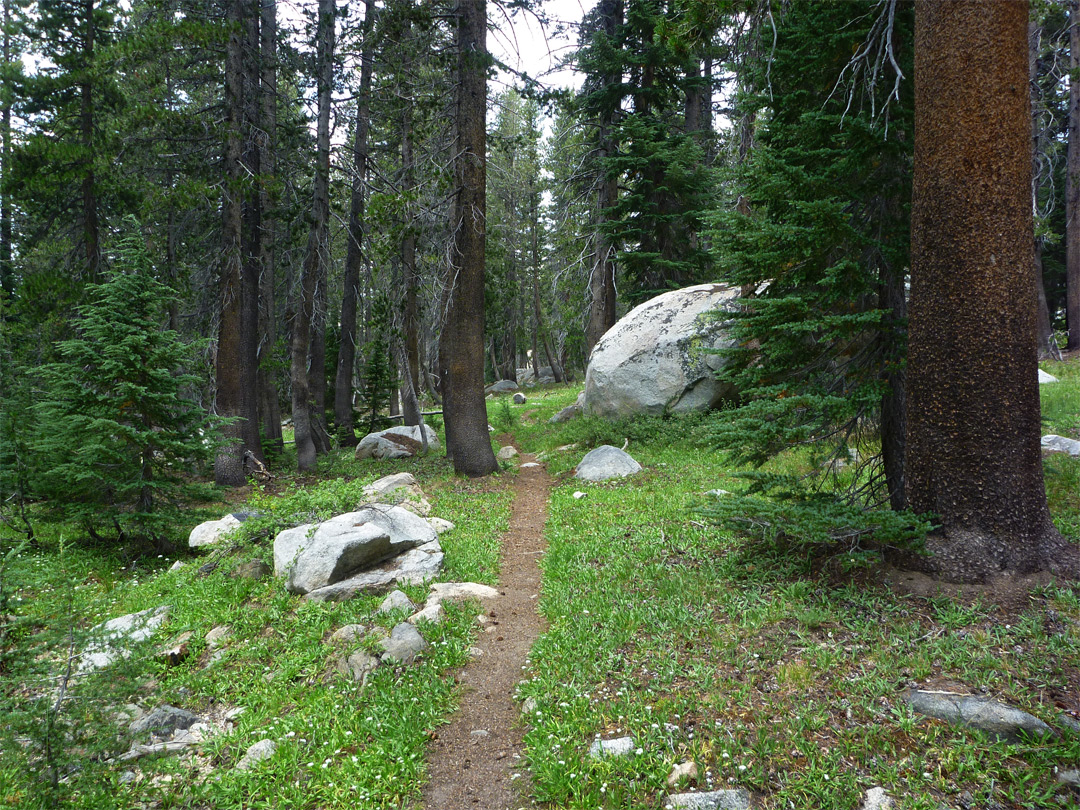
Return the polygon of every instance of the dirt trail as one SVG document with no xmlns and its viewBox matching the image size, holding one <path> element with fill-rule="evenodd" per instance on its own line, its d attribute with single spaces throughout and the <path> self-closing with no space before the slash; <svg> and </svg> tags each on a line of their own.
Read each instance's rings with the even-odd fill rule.
<svg viewBox="0 0 1080 810">
<path fill-rule="evenodd" d="M 476 645 L 481 652 L 458 675 L 461 705 L 448 726 L 440 729 L 429 750 L 429 782 L 423 793 L 423 805 L 430 810 L 516 810 L 527 805 L 527 775 L 512 780 L 523 752 L 519 704 L 512 699 L 529 650 L 546 626 L 537 610 L 541 578 L 538 563 L 545 546 L 543 538 L 551 480 L 543 466 L 520 469 L 515 484 L 509 530 L 503 539 L 498 590 L 502 596 L 485 605 L 485 612 L 496 624 L 490 632 L 480 632 Z M 534 460 L 529 456 L 522 456 L 523 463 Z"/>
</svg>

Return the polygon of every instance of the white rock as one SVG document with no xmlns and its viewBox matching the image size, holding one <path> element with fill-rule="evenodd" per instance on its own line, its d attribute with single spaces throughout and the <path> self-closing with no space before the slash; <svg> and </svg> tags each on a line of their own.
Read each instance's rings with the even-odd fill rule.
<svg viewBox="0 0 1080 810">
<path fill-rule="evenodd" d="M 383 504 L 395 504 L 426 518 L 430 513 L 431 507 L 424 493 L 411 473 L 403 472 L 381 478 L 363 488 L 363 496 L 367 501 Z"/>
<path fill-rule="evenodd" d="M 430 543 L 421 548 L 413 548 L 372 568 L 340 582 L 310 592 L 303 597 L 308 601 L 323 602 L 345 601 L 361 594 L 383 594 L 400 584 L 419 585 L 438 577 L 441 572 L 444 555 L 440 550 L 430 553 L 425 550 L 438 546 Z"/>
<path fill-rule="evenodd" d="M 263 739 L 250 746 L 246 751 L 243 757 L 236 766 L 237 770 L 246 771 L 252 769 L 256 764 L 272 757 L 276 750 L 276 743 L 270 739 Z"/>
<path fill-rule="evenodd" d="M 602 481 L 617 477 L 623 477 L 635 474 L 641 471 L 643 467 L 624 451 L 610 445 L 603 445 L 587 453 L 578 465 L 575 474 L 575 478 L 588 481 Z"/>
<path fill-rule="evenodd" d="M 579 500 L 585 497 L 587 493 L 580 491 L 575 491 L 572 496 L 575 500 Z"/>
<path fill-rule="evenodd" d="M 672 788 L 677 787 L 682 780 L 697 781 L 698 777 L 698 769 L 696 763 L 690 760 L 675 765 L 669 774 L 666 781 L 667 785 Z"/>
<path fill-rule="evenodd" d="M 496 457 L 500 460 L 506 461 L 512 459 L 518 455 L 518 451 L 513 446 L 504 446 L 499 449 Z"/>
<path fill-rule="evenodd" d="M 715 284 L 705 284 L 664 293 L 636 307 L 607 331 L 592 350 L 586 372 L 584 413 L 609 418 L 617 418 L 643 413 L 685 412 L 712 408 L 736 392 L 717 381 L 714 373 L 722 364 L 723 358 L 706 350 L 729 347 L 723 312 L 735 309 L 739 294 L 738 288 Z"/>
<path fill-rule="evenodd" d="M 352 623 L 343 626 L 334 631 L 330 638 L 331 644 L 351 645 L 356 643 L 366 635 L 367 631 L 367 627 L 361 624 Z"/>
<path fill-rule="evenodd" d="M 1038 382 L 1042 384 L 1058 382 L 1058 378 L 1057 378 L 1041 369 L 1038 369 Z"/>
<path fill-rule="evenodd" d="M 879 787 L 874 787 L 867 791 L 863 805 L 863 810 L 892 810 L 894 803 L 883 788 Z"/>
<path fill-rule="evenodd" d="M 741 789 L 735 789 L 698 793 L 687 793 L 670 795 L 666 804 L 674 810 L 750 810 L 750 797 L 748 791 Z"/>
<path fill-rule="evenodd" d="M 357 446 L 355 453 L 355 459 L 375 458 L 382 460 L 413 457 L 422 449 L 422 438 L 419 426 L 395 426 L 382 431 L 369 434 L 363 438 Z M 429 450 L 440 448 L 438 437 L 430 426 L 424 424 L 424 433 L 427 437 Z"/>
<path fill-rule="evenodd" d="M 233 515 L 229 514 L 220 519 L 205 522 L 198 525 L 191 530 L 188 542 L 190 548 L 197 548 L 217 543 L 224 536 L 241 525 L 241 521 Z"/>
<path fill-rule="evenodd" d="M 89 631 L 90 642 L 79 659 L 76 672 L 80 674 L 107 666 L 115 661 L 129 656 L 133 645 L 150 639 L 159 626 L 167 619 L 171 606 L 163 605 L 158 607 L 118 617 L 96 626 Z"/>
<path fill-rule="evenodd" d="M 389 661 L 404 664 L 409 664 L 415 659 L 416 655 L 427 647 L 427 643 L 413 625 L 406 623 L 401 623 L 394 627 L 389 638 L 383 639 L 380 643 L 384 651 L 382 658 Z"/>
<path fill-rule="evenodd" d="M 481 600 L 498 598 L 500 595 L 496 588 L 477 583 L 434 583 L 431 587 L 431 593 L 427 601 L 428 605 L 445 601 L 455 602 L 470 599 L 476 599 Z"/>
<path fill-rule="evenodd" d="M 540 464 L 533 462 L 525 462 L 520 465 L 521 469 L 535 468 L 540 466 Z"/>
<path fill-rule="evenodd" d="M 591 745 L 589 751 L 589 756 L 593 758 L 629 756 L 634 752 L 636 747 L 632 737 L 627 736 L 608 740 L 596 739 Z"/>
<path fill-rule="evenodd" d="M 354 521 L 347 516 L 342 516 L 320 525 L 308 544 L 298 553 L 290 569 L 287 588 L 292 593 L 305 594 L 316 589 L 339 582 L 372 565 L 401 551 L 393 546 L 390 534 L 380 527 L 372 523 Z"/>
<path fill-rule="evenodd" d="M 1052 434 L 1049 434 L 1042 437 L 1041 442 L 1043 448 L 1053 452 L 1057 452 L 1066 453 L 1073 457 L 1080 457 L 1080 441 Z"/>
<path fill-rule="evenodd" d="M 455 525 L 450 521 L 437 517 L 429 517 L 428 522 L 438 535 L 441 535 L 454 529 Z"/>
<path fill-rule="evenodd" d="M 405 593 L 399 590 L 394 590 L 383 600 L 378 609 L 379 613 L 384 613 L 391 612 L 398 609 L 407 609 L 411 611 L 416 611 L 416 606 L 408 597 Z"/>
<path fill-rule="evenodd" d="M 216 626 L 206 633 L 204 638 L 207 645 L 210 649 L 214 649 L 219 646 L 231 635 L 232 631 L 228 625 Z"/>
<path fill-rule="evenodd" d="M 410 624 L 416 624 L 422 621 L 429 622 L 433 624 L 441 623 L 444 619 L 445 615 L 441 602 L 435 602 L 410 616 L 407 620 Z"/>
</svg>

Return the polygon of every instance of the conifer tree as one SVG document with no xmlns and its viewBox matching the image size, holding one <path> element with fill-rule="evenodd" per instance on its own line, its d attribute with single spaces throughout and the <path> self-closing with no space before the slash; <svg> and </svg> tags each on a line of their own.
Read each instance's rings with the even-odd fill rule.
<svg viewBox="0 0 1080 810">
<path fill-rule="evenodd" d="M 167 319 L 166 302 L 173 292 L 157 280 L 138 227 L 132 224 L 118 247 L 115 265 L 101 284 L 88 286 L 86 303 L 79 308 L 76 337 L 58 344 L 59 361 L 42 368 L 43 392 L 35 411 L 36 427 L 32 443 L 34 458 L 32 480 L 35 494 L 47 499 L 53 511 L 64 519 L 76 521 L 93 537 L 165 539 L 170 512 L 175 512 L 180 498 L 191 493 L 184 478 L 210 460 L 215 442 L 215 426 L 205 411 L 189 398 L 199 381 L 191 372 L 194 347 L 163 326 Z"/>
</svg>

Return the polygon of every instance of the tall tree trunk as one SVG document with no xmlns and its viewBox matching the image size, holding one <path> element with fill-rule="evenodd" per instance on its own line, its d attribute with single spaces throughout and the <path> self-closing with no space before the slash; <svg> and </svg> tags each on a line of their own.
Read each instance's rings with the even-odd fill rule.
<svg viewBox="0 0 1080 810">
<path fill-rule="evenodd" d="M 280 452 L 283 448 L 279 395 L 274 372 L 274 353 L 277 341 L 276 262 L 275 258 L 277 227 L 275 209 L 277 202 L 276 179 L 277 119 L 277 0 L 262 0 L 260 7 L 260 83 L 261 114 L 260 165 L 264 179 L 260 186 L 260 206 L 262 213 L 262 238 L 260 242 L 260 258 L 261 272 L 259 284 L 259 357 L 258 372 L 259 406 L 264 437 L 269 446 Z"/>
<path fill-rule="evenodd" d="M 298 468 L 301 472 L 314 471 L 316 464 L 315 417 L 312 412 L 311 389 L 308 364 L 320 281 L 326 276 L 325 269 L 328 258 L 329 182 L 329 138 L 335 15 L 334 0 L 319 0 L 316 39 L 318 119 L 316 136 L 317 150 L 313 190 L 312 219 L 302 271 L 298 302 L 295 308 L 291 346 L 292 405 Z"/>
<path fill-rule="evenodd" d="M 1080 553 L 1060 536 L 1050 519 L 1043 482 L 1035 338 L 1035 288 L 1032 241 L 1030 104 L 1027 77 L 1027 3 L 1019 0 L 937 2 L 921 0 L 916 4 L 915 129 L 906 486 L 911 509 L 936 514 L 941 527 L 926 542 L 931 556 L 910 561 L 948 580 L 983 582 L 1004 572 L 1024 574 L 1042 569 L 1073 575 L 1080 573 Z M 963 381 L 957 381 L 956 368 L 966 369 Z"/>
<path fill-rule="evenodd" d="M 100 261 L 100 244 L 94 164 L 94 147 L 93 142 L 94 120 L 93 68 L 95 41 L 94 0 L 84 0 L 85 28 L 82 45 L 82 53 L 84 76 L 80 83 L 80 133 L 86 166 L 81 186 L 82 198 L 82 238 L 87 280 L 97 283 Z"/>
<path fill-rule="evenodd" d="M 11 171 L 11 107 L 12 91 L 5 80 L 0 97 L 0 136 L 3 140 L 2 151 L 0 155 L 0 291 L 10 296 L 14 291 L 14 280 L 12 238 L 12 210 L 10 202 L 10 193 L 6 184 Z M 3 0 L 3 27 L 2 38 L 3 60 L 5 65 L 11 64 L 12 54 L 10 28 L 12 23 L 11 0 Z"/>
<path fill-rule="evenodd" d="M 590 308 L 585 337 L 586 360 L 597 342 L 616 321 L 616 296 L 614 250 L 610 237 L 604 231 L 618 194 L 617 180 L 607 169 L 606 160 L 615 154 L 616 148 L 612 140 L 613 111 L 605 114 L 599 124 L 599 141 L 598 160 L 601 172 L 598 183 L 596 224 L 593 238 L 594 254 L 589 284 L 590 290 Z M 614 41 L 617 29 L 622 22 L 623 12 L 622 0 L 601 0 L 598 6 L 601 22 L 609 41 Z M 610 75 L 605 80 L 610 84 L 621 81 L 622 76 Z"/>
<path fill-rule="evenodd" d="M 1080 349 L 1080 81 L 1070 81 L 1069 100 L 1066 187 L 1066 315 L 1068 331 L 1067 347 L 1070 351 Z M 1069 0 L 1070 26 L 1070 76 L 1080 77 L 1080 1 Z"/>
<path fill-rule="evenodd" d="M 1037 211 L 1040 185 L 1039 170 L 1039 157 L 1043 141 L 1043 106 L 1041 100 L 1034 95 L 1039 92 L 1037 81 L 1037 70 L 1040 34 L 1040 27 L 1035 19 L 1030 19 L 1028 30 L 1029 84 L 1032 94 L 1032 190 L 1033 210 Z M 1037 290 L 1037 343 L 1039 359 L 1045 359 L 1051 356 L 1051 348 L 1053 341 L 1053 332 L 1049 314 L 1043 275 L 1043 239 L 1036 233 L 1034 244 L 1034 259 Z"/>
<path fill-rule="evenodd" d="M 356 125 L 353 147 L 353 165 L 346 259 L 343 281 L 343 293 L 341 309 L 341 336 L 335 380 L 334 415 L 339 444 L 344 447 L 357 445 L 353 407 L 354 373 L 357 349 L 357 312 L 360 295 L 360 273 L 363 262 L 367 170 L 369 156 L 370 102 L 374 48 L 374 28 L 375 0 L 366 0 L 362 34 L 360 87 L 357 100 Z"/>
<path fill-rule="evenodd" d="M 223 431 L 227 443 L 219 450 L 215 460 L 215 480 L 219 485 L 238 486 L 246 483 L 243 464 L 245 427 L 241 365 L 243 361 L 242 321 L 244 312 L 243 258 L 242 252 L 243 210 L 242 128 L 244 77 L 242 24 L 246 0 L 231 0 L 227 12 L 229 35 L 226 51 L 225 76 L 225 144 L 223 160 L 224 183 L 222 205 L 222 262 L 220 274 L 220 309 L 216 364 L 216 408 L 218 415 L 233 420 Z"/>
<path fill-rule="evenodd" d="M 454 241 L 447 281 L 445 315 L 440 343 L 439 358 L 447 452 L 457 472 L 474 477 L 490 474 L 498 468 L 490 442 L 484 396 L 484 281 L 486 224 L 486 108 L 487 72 L 490 62 L 486 46 L 486 0 L 458 0 L 455 9 L 456 23 L 457 73 L 454 162 L 456 194 L 452 227 Z"/>
<path fill-rule="evenodd" d="M 402 329 L 405 365 L 402 369 L 402 408 L 404 425 L 416 426 L 420 424 L 421 416 L 416 393 L 419 389 L 418 344 L 419 321 L 418 302 L 418 278 L 416 256 L 418 226 L 413 206 L 407 202 L 404 211 L 404 219 L 400 251 L 402 279 L 404 287 L 404 297 L 402 313 Z M 411 201 L 415 184 L 414 169 L 412 109 L 407 103 L 403 108 L 401 122 L 401 163 L 402 189 L 406 200 Z M 413 396 L 406 395 L 410 390 Z"/>
</svg>

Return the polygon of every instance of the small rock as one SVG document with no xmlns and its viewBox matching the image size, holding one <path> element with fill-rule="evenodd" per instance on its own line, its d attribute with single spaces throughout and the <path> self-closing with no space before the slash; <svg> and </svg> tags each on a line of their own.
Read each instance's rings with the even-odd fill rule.
<svg viewBox="0 0 1080 810">
<path fill-rule="evenodd" d="M 705 495 L 714 497 L 718 498 L 731 495 L 731 492 L 721 489 L 711 489 L 713 490 L 706 491 Z"/>
<path fill-rule="evenodd" d="M 361 624 L 349 624 L 337 629 L 330 638 L 330 644 L 350 645 L 355 643 L 364 637 L 367 632 L 366 626 Z"/>
<path fill-rule="evenodd" d="M 242 706 L 238 706 L 231 709 L 225 713 L 224 718 L 229 721 L 235 720 L 246 712 L 246 708 Z"/>
<path fill-rule="evenodd" d="M 168 570 L 169 573 L 174 572 L 179 570 L 184 567 L 184 563 L 180 560 L 176 560 Z"/>
<path fill-rule="evenodd" d="M 430 513 L 431 507 L 424 493 L 411 473 L 403 472 L 381 478 L 363 488 L 363 496 L 369 502 L 374 502 L 387 505 L 398 505 L 422 517 L 427 517 Z"/>
<path fill-rule="evenodd" d="M 550 424 L 559 424 L 568 422 L 582 415 L 582 409 L 581 405 L 575 403 L 564 408 L 557 413 L 548 420 Z"/>
<path fill-rule="evenodd" d="M 484 389 L 486 394 L 495 394 L 508 393 L 518 390 L 518 386 L 517 383 L 511 380 L 499 380 Z"/>
<path fill-rule="evenodd" d="M 191 650 L 189 642 L 193 633 L 189 631 L 184 633 L 177 639 L 175 644 L 160 651 L 159 658 L 168 666 L 178 666 L 186 661 L 191 656 Z"/>
<path fill-rule="evenodd" d="M 696 763 L 692 760 L 676 764 L 668 776 L 666 782 L 670 788 L 675 788 L 684 780 L 691 782 L 697 782 L 698 778 L 698 769 Z"/>
<path fill-rule="evenodd" d="M 444 613 L 441 602 L 436 602 L 427 606 L 412 615 L 406 620 L 411 624 L 415 625 L 419 622 L 424 621 L 434 624 L 442 623 L 444 617 Z"/>
<path fill-rule="evenodd" d="M 1075 732 L 1080 732 L 1080 721 L 1066 713 L 1062 712 L 1059 716 L 1059 721 L 1066 727 Z"/>
<path fill-rule="evenodd" d="M 197 573 L 200 577 L 207 576 L 217 570 L 220 564 L 218 560 L 214 560 L 204 564 L 197 569 Z"/>
<path fill-rule="evenodd" d="M 405 593 L 399 590 L 395 589 L 383 600 L 378 609 L 378 612 L 385 613 L 400 609 L 407 609 L 411 611 L 415 611 L 417 606 L 411 601 Z"/>
<path fill-rule="evenodd" d="M 369 673 L 375 670 L 379 664 L 379 660 L 373 656 L 360 650 L 352 654 L 344 661 L 338 659 L 336 666 L 340 672 L 351 677 L 355 682 L 363 683 Z"/>
<path fill-rule="evenodd" d="M 190 548 L 197 548 L 208 545 L 213 545 L 241 525 L 241 520 L 230 514 L 220 519 L 201 523 L 190 531 L 188 543 Z"/>
<path fill-rule="evenodd" d="M 414 626 L 405 622 L 394 627 L 389 638 L 382 640 L 380 644 L 384 651 L 382 659 L 407 665 L 411 663 L 421 651 L 427 647 L 427 643 Z"/>
<path fill-rule="evenodd" d="M 581 491 L 575 491 L 572 496 L 575 500 L 579 500 L 585 497 L 586 493 Z"/>
<path fill-rule="evenodd" d="M 1042 447 L 1051 452 L 1055 452 L 1066 453 L 1073 457 L 1080 457 L 1080 441 L 1073 439 L 1051 434 L 1042 437 L 1041 442 Z"/>
<path fill-rule="evenodd" d="M 1069 785 L 1075 787 L 1080 787 L 1080 770 L 1076 769 L 1069 769 L 1071 770 L 1059 771 L 1057 775 L 1057 780 L 1059 783 Z"/>
<path fill-rule="evenodd" d="M 589 748 L 589 756 L 593 758 L 628 756 L 634 752 L 635 746 L 633 738 L 628 736 L 607 740 L 595 739 Z"/>
<path fill-rule="evenodd" d="M 534 715 L 537 710 L 538 706 L 536 699 L 532 697 L 527 697 L 522 705 L 522 715 Z"/>
<path fill-rule="evenodd" d="M 1040 736 L 1052 733 L 1047 724 L 1026 712 L 990 699 L 949 692 L 921 690 L 909 690 L 902 696 L 913 711 L 957 725 L 980 729 L 1005 738 L 1014 738 L 1023 733 Z"/>
<path fill-rule="evenodd" d="M 179 729 L 184 730 L 201 721 L 200 717 L 188 711 L 169 705 L 164 704 L 132 722 L 129 727 L 129 733 L 136 736 L 149 732 L 162 736 L 170 734 Z"/>
<path fill-rule="evenodd" d="M 246 751 L 243 757 L 236 766 L 237 770 L 246 771 L 252 769 L 256 764 L 272 757 L 276 750 L 276 743 L 270 739 L 263 739 L 250 746 Z"/>
<path fill-rule="evenodd" d="M 484 653 L 480 648 L 476 647 L 470 647 L 469 652 L 468 650 L 469 657 L 474 659 L 482 657 Z"/>
<path fill-rule="evenodd" d="M 485 729 L 475 729 L 470 732 L 470 736 L 476 738 L 481 738 L 489 736 L 489 732 Z"/>
<path fill-rule="evenodd" d="M 893 800 L 882 787 L 875 787 L 867 791 L 863 805 L 863 810 L 891 810 L 894 806 Z"/>
<path fill-rule="evenodd" d="M 213 649 L 221 645 L 232 633 L 231 627 L 227 625 L 213 627 L 205 636 L 205 641 L 208 647 Z"/>
<path fill-rule="evenodd" d="M 523 469 L 540 467 L 540 464 L 533 462 L 526 462 L 519 465 Z"/>
<path fill-rule="evenodd" d="M 512 459 L 518 455 L 518 451 L 512 446 L 502 446 L 497 453 L 497 458 L 502 461 L 507 461 Z"/>
<path fill-rule="evenodd" d="M 514 404 L 521 405 L 526 404 L 528 398 L 522 393 L 518 392 L 514 394 L 513 400 Z"/>
<path fill-rule="evenodd" d="M 148 640 L 169 615 L 170 609 L 167 604 L 158 607 L 118 617 L 92 628 L 89 634 L 91 641 L 80 658 L 77 669 L 77 674 L 84 674 L 89 671 L 107 666 L 120 658 L 127 658 L 131 653 L 131 647 L 135 644 Z"/>
<path fill-rule="evenodd" d="M 724 790 L 702 793 L 693 793 L 673 794 L 668 797 L 668 805 L 675 810 L 750 810 L 750 797 L 748 791 L 741 789 L 734 790 Z"/>
<path fill-rule="evenodd" d="M 497 598 L 501 595 L 495 588 L 477 583 L 436 583 L 431 586 L 431 593 L 427 601 L 427 605 L 444 601 L 456 602 L 471 599 L 476 599 L 480 600 Z"/>
<path fill-rule="evenodd" d="M 119 778 L 119 783 L 124 785 L 133 783 L 136 780 L 137 776 L 135 772 L 129 770 L 122 773 Z"/>
<path fill-rule="evenodd" d="M 642 466 L 624 451 L 611 445 L 603 445 L 594 449 L 585 455 L 579 463 L 574 476 L 581 480 L 597 482 L 619 477 L 624 477 L 636 474 L 642 470 Z"/>
<path fill-rule="evenodd" d="M 1038 373 L 1038 380 L 1039 384 L 1042 384 L 1058 382 L 1058 378 L 1057 378 L 1039 368 Z"/>
<path fill-rule="evenodd" d="M 429 517 L 428 522 L 438 535 L 441 535 L 454 529 L 455 527 L 451 521 L 436 517 Z"/>
<path fill-rule="evenodd" d="M 266 563 L 260 560 L 252 560 L 236 566 L 233 571 L 234 576 L 238 578 L 248 579 L 258 581 L 264 580 L 270 576 L 272 572 L 271 567 Z"/>
</svg>

